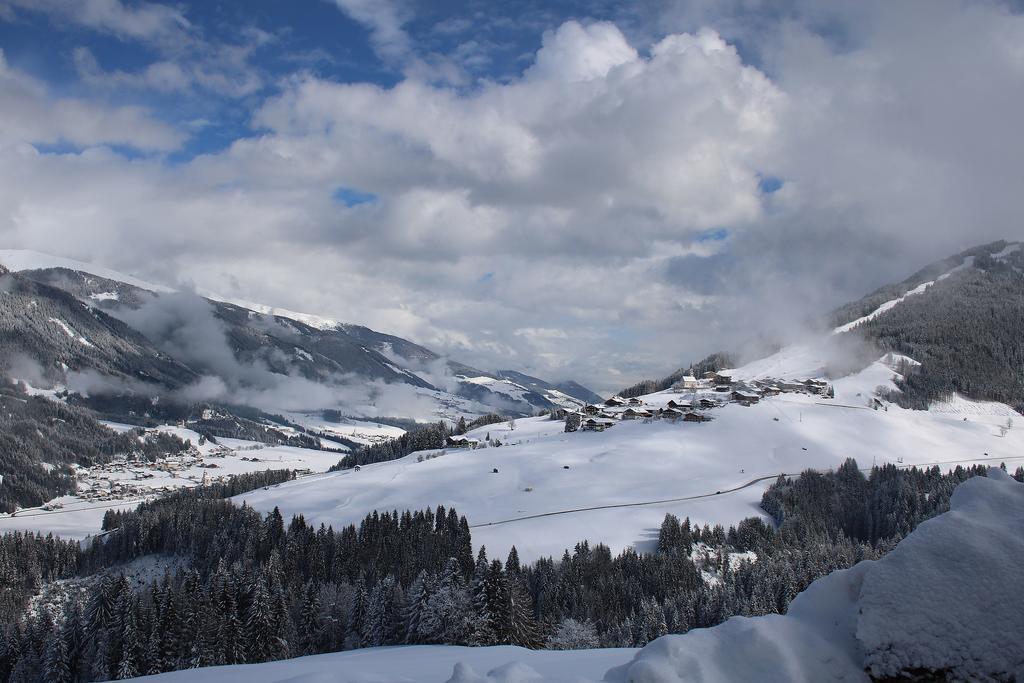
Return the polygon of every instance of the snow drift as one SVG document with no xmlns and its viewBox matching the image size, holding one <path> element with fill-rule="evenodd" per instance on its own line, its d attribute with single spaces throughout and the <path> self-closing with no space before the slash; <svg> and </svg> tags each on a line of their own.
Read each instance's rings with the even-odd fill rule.
<svg viewBox="0 0 1024 683">
<path fill-rule="evenodd" d="M 610 670 L 604 680 L 616 683 L 672 683 L 686 681 L 753 680 L 768 681 L 856 681 L 933 672 L 951 680 L 1021 680 L 1024 676 L 1024 571 L 1024 535 L 1024 487 L 999 469 L 991 469 L 988 478 L 976 477 L 960 485 L 953 494 L 950 511 L 923 523 L 882 560 L 865 562 L 818 580 L 794 600 L 787 614 L 753 618 L 735 617 L 716 627 L 662 637 L 642 649 L 629 664 Z"/>
</svg>

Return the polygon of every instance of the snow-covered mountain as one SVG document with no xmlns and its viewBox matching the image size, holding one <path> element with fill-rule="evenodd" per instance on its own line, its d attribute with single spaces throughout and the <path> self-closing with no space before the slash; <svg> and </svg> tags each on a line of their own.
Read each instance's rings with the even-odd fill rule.
<svg viewBox="0 0 1024 683">
<path fill-rule="evenodd" d="M 524 557 L 556 556 L 581 538 L 608 543 L 613 549 L 646 547 L 645 529 L 654 528 L 666 512 L 712 524 L 735 524 L 757 507 L 762 492 L 777 474 L 838 467 L 849 456 L 865 467 L 886 462 L 908 465 L 1022 462 L 1023 435 L 1005 425 L 1019 419 L 1018 403 L 995 401 L 984 389 L 1000 381 L 958 374 L 963 381 L 919 406 L 905 395 L 933 364 L 970 353 L 1004 325 L 1009 331 L 1024 323 L 1024 279 L 1019 245 L 999 243 L 973 249 L 924 270 L 899 286 L 850 306 L 833 327 L 763 358 L 719 371 L 741 387 L 821 378 L 831 384 L 834 398 L 799 392 L 766 397 L 750 406 L 738 401 L 706 412 L 710 423 L 610 421 L 615 427 L 602 433 L 565 433 L 563 422 L 543 419 L 521 420 L 513 431 L 508 425 L 491 425 L 469 433 L 470 439 L 500 438 L 504 448 L 410 454 L 401 460 L 364 467 L 360 473 L 335 473 L 302 484 L 301 496 L 287 486 L 247 495 L 248 503 L 266 511 L 276 506 L 334 525 L 356 521 L 376 506 L 455 504 L 479 526 L 473 533 L 490 548 L 505 549 L 515 544 Z M 962 328 L 943 314 L 928 315 L 966 297 L 983 301 L 992 287 L 1021 312 L 1017 317 L 984 321 L 972 329 L 974 347 L 959 344 Z M 672 388 L 637 398 L 652 413 L 674 401 L 692 405 L 698 396 L 720 397 L 708 386 L 700 393 Z M 909 334 L 889 336 L 888 329 L 937 331 L 920 359 L 905 353 L 920 351 Z M 1016 378 L 1022 365 L 977 370 Z M 999 287 L 1022 287 L 1013 295 Z"/>
<path fill-rule="evenodd" d="M 556 407 L 577 406 L 597 396 L 574 382 L 560 388 L 523 375 L 538 386 L 526 386 L 503 374 L 481 371 L 442 357 L 431 350 L 404 339 L 324 317 L 206 295 L 179 292 L 93 265 L 23 250 L 0 250 L 0 262 L 15 272 L 7 277 L 16 291 L 31 292 L 35 299 L 7 298 L 8 315 L 2 323 L 15 332 L 7 344 L 0 344 L 0 357 L 32 360 L 40 369 L 25 380 L 42 373 L 49 381 L 65 382 L 70 371 L 80 382 L 82 373 L 90 373 L 93 392 L 102 381 L 117 380 L 119 390 L 178 391 L 234 403 L 253 404 L 275 412 L 331 409 L 354 415 L 389 415 L 419 419 L 471 417 L 495 411 L 521 416 Z M 49 334 L 35 333 L 27 340 L 25 331 L 40 326 L 29 304 L 74 310 L 48 316 Z M 92 339 L 75 331 L 78 319 L 84 332 L 95 329 L 92 319 L 127 336 L 125 342 L 109 331 Z M 292 379 L 314 383 L 319 387 L 296 388 Z M 307 403 L 296 406 L 294 396 L 301 393 Z M 64 338 L 85 340 L 78 349 Z M 174 364 L 158 372 L 152 365 Z"/>
</svg>

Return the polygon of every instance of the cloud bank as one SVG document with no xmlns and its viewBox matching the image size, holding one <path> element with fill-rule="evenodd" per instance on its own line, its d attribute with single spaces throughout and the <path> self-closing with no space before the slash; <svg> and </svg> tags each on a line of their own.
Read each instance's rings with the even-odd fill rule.
<svg viewBox="0 0 1024 683">
<path fill-rule="evenodd" d="M 170 165 L 157 154 L 128 158 L 110 149 L 122 143 L 157 152 L 178 146 L 183 133 L 146 118 L 145 111 L 82 101 L 105 115 L 32 115 L 61 100 L 7 66 L 0 76 L 0 239 L 6 244 L 84 258 L 167 282 L 185 276 L 207 290 L 356 322 L 404 336 L 477 366 L 515 368 L 554 379 L 570 377 L 608 390 L 759 337 L 786 341 L 828 308 L 967 246 L 996 238 L 1024 238 L 1018 113 L 1024 106 L 1024 19 L 1004 4 L 943 1 L 824 6 L 793 1 L 770 9 L 743 3 L 686 3 L 645 18 L 644 29 L 575 18 L 550 27 L 515 78 L 453 85 L 408 73 L 392 85 L 340 81 L 301 71 L 283 76 L 272 94 L 252 101 L 251 130 L 221 150 Z M 402 7 L 338 1 L 340 8 L 365 25 L 382 59 L 402 61 L 417 48 Z M 59 154 L 40 152 L 40 142 L 69 141 L 81 148 Z M 183 26 L 165 17 L 153 25 Z"/>
</svg>

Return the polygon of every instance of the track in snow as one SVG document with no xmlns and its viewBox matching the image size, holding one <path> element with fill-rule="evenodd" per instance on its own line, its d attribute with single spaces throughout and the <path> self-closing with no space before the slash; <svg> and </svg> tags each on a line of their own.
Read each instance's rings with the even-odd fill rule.
<svg viewBox="0 0 1024 683">
<path fill-rule="evenodd" d="M 710 493 L 681 497 L 648 501 L 601 505 L 534 514 L 490 522 L 471 524 L 470 529 L 488 527 L 541 518 L 592 511 L 673 503 L 714 497 L 731 493 L 745 489 L 757 483 L 782 476 L 794 476 L 786 473 L 777 473 L 759 477 L 735 487 Z M 971 463 L 983 461 L 992 461 L 997 460 L 1003 462 L 1017 460 L 1024 460 L 1024 456 L 1007 458 L 999 457 L 980 458 L 910 464 L 895 464 L 900 468 L 918 467 L 923 468 L 941 465 Z M 873 468 L 862 468 L 862 471 L 868 472 Z"/>
</svg>

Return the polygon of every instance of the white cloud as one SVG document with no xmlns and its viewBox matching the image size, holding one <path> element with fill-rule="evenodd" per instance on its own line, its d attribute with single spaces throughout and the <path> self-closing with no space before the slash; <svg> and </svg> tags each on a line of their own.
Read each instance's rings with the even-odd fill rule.
<svg viewBox="0 0 1024 683">
<path fill-rule="evenodd" d="M 371 42 L 376 52 L 384 59 L 392 63 L 403 62 L 411 55 L 411 40 L 403 28 L 406 13 L 403 7 L 394 0 L 332 0 L 338 7 L 353 19 L 369 29 Z"/>
<path fill-rule="evenodd" d="M 17 143 L 71 138 L 90 145 L 130 130 L 136 145 L 159 149 L 174 143 L 140 112 L 108 131 L 105 116 L 57 116 L 44 86 L 16 74 L 0 86 L 19 97 L 1 97 L 0 202 L 0 241 L 95 260 L 157 279 L 188 277 L 207 290 L 359 322 L 414 339 L 477 366 L 512 366 L 547 378 L 574 376 L 603 390 L 666 370 L 765 331 L 786 334 L 826 308 L 962 247 L 999 237 L 1023 238 L 1020 159 L 1024 154 L 1016 113 L 1024 107 L 1024 22 L 1002 6 L 941 1 L 818 8 L 795 3 L 778 12 L 732 17 L 726 4 L 672 17 L 673 29 L 649 45 L 631 44 L 613 24 L 568 22 L 547 34 L 531 65 L 512 81 L 450 88 L 410 76 L 390 88 L 294 76 L 252 114 L 260 134 L 237 140 L 229 149 L 172 167 L 153 159 L 128 161 L 102 149 L 64 156 L 36 154 Z M 331 197 L 339 186 L 373 194 L 376 201 L 348 208 Z M 404 33 L 402 12 L 390 5 L 391 15 L 352 17 Z M 781 177 L 783 189 L 768 196 L 758 188 L 762 175 Z M 743 62 L 735 42 L 758 56 L 761 69 Z M 697 241 L 705 231 L 721 229 L 725 240 Z"/>
<path fill-rule="evenodd" d="M 172 40 L 178 37 L 191 26 L 180 10 L 173 6 L 148 2 L 136 2 L 129 6 L 118 0 L 0 0 L 0 15 L 14 14 L 14 10 L 44 12 L 62 20 L 127 38 L 150 40 Z"/>
<path fill-rule="evenodd" d="M 0 49 L 0 144 L 64 142 L 79 146 L 114 144 L 126 145 L 144 150 L 173 150 L 183 142 L 184 136 L 169 126 L 154 119 L 143 109 L 129 106 L 105 107 L 82 99 L 53 97 L 44 84 L 8 66 Z"/>
</svg>

